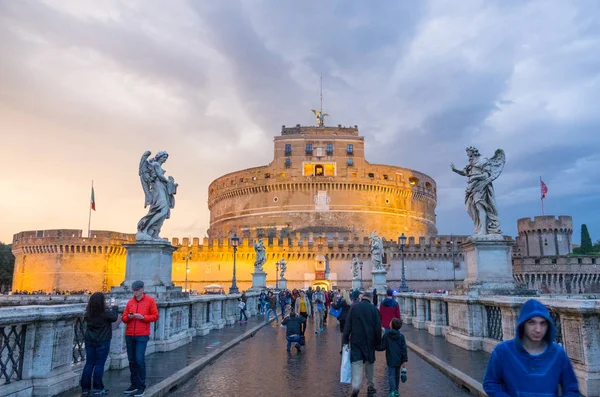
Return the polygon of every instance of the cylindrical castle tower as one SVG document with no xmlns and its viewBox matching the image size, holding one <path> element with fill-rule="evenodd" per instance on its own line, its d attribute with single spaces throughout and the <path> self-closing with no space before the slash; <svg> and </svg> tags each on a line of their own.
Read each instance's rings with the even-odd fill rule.
<svg viewBox="0 0 600 397">
<path fill-rule="evenodd" d="M 560 216 L 557 218 L 554 216 L 536 216 L 533 220 L 529 218 L 522 218 L 518 220 L 518 227 L 517 248 L 519 256 L 528 257 L 555 256 L 562 256 L 570 254 L 572 251 L 571 240 L 572 242 L 573 225 L 571 216 Z"/>
<path fill-rule="evenodd" d="M 281 135 L 274 138 L 274 160 L 268 165 L 230 173 L 215 180 L 209 186 L 208 204 L 210 212 L 209 237 L 225 237 L 233 235 L 253 235 L 257 232 L 265 234 L 275 230 L 305 233 L 327 233 L 346 232 L 366 236 L 374 231 L 390 240 L 396 240 L 401 233 L 416 237 L 437 235 L 435 220 L 436 194 L 436 183 L 431 177 L 413 170 L 394 166 L 370 164 L 364 157 L 364 137 L 359 136 L 358 127 L 302 127 L 298 125 L 291 128 L 282 127 Z"/>
</svg>

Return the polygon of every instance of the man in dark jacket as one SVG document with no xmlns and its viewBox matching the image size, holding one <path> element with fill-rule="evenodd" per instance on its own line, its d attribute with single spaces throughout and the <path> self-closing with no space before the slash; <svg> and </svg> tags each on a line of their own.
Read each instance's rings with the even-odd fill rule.
<svg viewBox="0 0 600 397">
<path fill-rule="evenodd" d="M 281 324 L 286 326 L 287 351 L 290 352 L 292 342 L 295 342 L 295 346 L 299 354 L 301 352 L 301 348 L 300 343 L 302 331 L 301 326 L 306 320 L 303 316 L 297 316 L 295 312 L 291 310 L 290 316 L 285 318 Z"/>
<path fill-rule="evenodd" d="M 368 382 L 368 393 L 373 395 L 376 391 L 373 379 L 374 372 L 375 352 L 375 347 L 379 347 L 381 340 L 381 322 L 379 312 L 375 306 L 371 303 L 372 293 L 366 291 L 362 296 L 361 301 L 353 306 L 348 315 L 344 329 L 343 340 L 344 344 L 350 344 L 350 360 L 352 364 L 352 397 L 358 396 L 362 382 L 363 366 Z"/>
<path fill-rule="evenodd" d="M 387 297 L 382 301 L 379 308 L 381 319 L 381 326 L 385 329 L 386 334 L 390 329 L 390 323 L 393 318 L 401 319 L 399 305 L 393 298 L 393 291 L 389 288 L 386 293 Z"/>
</svg>

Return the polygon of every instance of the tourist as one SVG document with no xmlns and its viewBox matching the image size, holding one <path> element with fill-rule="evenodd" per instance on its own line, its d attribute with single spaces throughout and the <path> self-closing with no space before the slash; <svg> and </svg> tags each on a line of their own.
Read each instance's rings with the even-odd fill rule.
<svg viewBox="0 0 600 397">
<path fill-rule="evenodd" d="M 311 315 L 310 313 L 311 319 L 314 315 L 313 298 L 314 291 L 312 288 L 312 286 L 309 286 L 308 291 L 307 289 L 306 295 L 310 303 L 311 309 Z"/>
<path fill-rule="evenodd" d="M 244 291 L 239 299 L 239 303 L 240 302 L 238 306 L 240 310 L 239 323 L 247 322 L 248 318 L 246 313 L 247 307 L 247 297 Z"/>
<path fill-rule="evenodd" d="M 325 299 L 325 305 L 323 315 L 323 323 L 325 327 L 327 324 L 328 312 L 331 305 L 331 301 L 330 296 L 328 291 L 323 290 L 323 292 Z"/>
<path fill-rule="evenodd" d="M 381 322 L 378 309 L 372 304 L 372 293 L 368 292 L 363 292 L 360 303 L 356 303 L 351 309 L 346 320 L 343 336 L 344 345 L 350 344 L 350 359 L 352 366 L 352 397 L 358 396 L 362 384 L 363 372 L 363 368 L 366 375 L 368 383 L 368 393 L 373 395 L 376 391 L 374 384 L 374 375 L 375 347 L 379 347 L 381 340 Z"/>
<path fill-rule="evenodd" d="M 144 293 L 144 283 L 138 280 L 132 283 L 132 288 L 134 297 L 128 301 L 122 316 L 122 321 L 127 324 L 125 333 L 127 353 L 129 363 L 131 384 L 129 388 L 125 390 L 125 394 L 132 395 L 139 397 L 143 396 L 146 388 L 146 375 L 145 354 L 150 332 L 150 324 L 158 320 L 159 315 L 156 303 L 154 299 Z"/>
<path fill-rule="evenodd" d="M 306 322 L 306 318 L 296 315 L 295 311 L 291 311 L 290 316 L 282 320 L 282 324 L 286 326 L 287 351 L 290 352 L 292 343 L 295 342 L 295 346 L 299 354 L 301 351 L 301 347 L 300 343 L 302 332 L 302 325 Z"/>
<path fill-rule="evenodd" d="M 306 294 L 303 290 L 299 290 L 299 296 L 296 301 L 294 308 L 295 313 L 299 313 L 300 316 L 306 319 L 311 315 L 311 306 Z M 305 334 L 306 327 L 307 325 L 306 321 L 302 323 L 301 335 Z"/>
<path fill-rule="evenodd" d="M 377 289 L 373 289 L 372 294 L 373 292 L 373 303 L 377 308 L 378 304 L 378 300 Z"/>
<path fill-rule="evenodd" d="M 259 298 L 259 311 L 262 315 L 263 314 L 266 312 L 266 295 L 264 290 L 261 290 L 261 292 Z"/>
<path fill-rule="evenodd" d="M 116 322 L 118 318 L 118 308 L 114 303 L 108 311 L 104 293 L 96 292 L 90 298 L 87 305 L 84 317 L 86 324 L 86 328 L 84 336 L 85 343 L 86 359 L 85 365 L 82 372 L 80 383 L 83 395 L 87 395 L 92 391 L 94 395 L 103 395 L 107 393 L 103 383 L 103 376 L 105 363 L 108 357 L 112 335 L 112 323 Z"/>
<path fill-rule="evenodd" d="M 288 297 L 286 292 L 287 291 L 283 290 L 279 292 L 278 301 L 280 307 L 281 313 L 282 320 L 285 316 L 286 309 Z"/>
<path fill-rule="evenodd" d="M 318 285 L 316 290 L 313 294 L 313 304 L 312 306 L 314 310 L 315 326 L 315 333 L 318 334 L 320 330 L 322 332 L 324 331 L 323 324 L 323 316 L 325 301 L 325 294 Z"/>
<path fill-rule="evenodd" d="M 389 326 L 390 323 L 393 318 L 397 318 L 401 319 L 400 311 L 398 302 L 393 298 L 393 290 L 389 289 L 386 292 L 386 298 L 382 300 L 379 308 L 382 326 L 385 330 L 385 332 L 389 332 L 390 329 Z"/>
<path fill-rule="evenodd" d="M 265 321 L 268 322 L 270 318 L 270 315 L 272 312 L 276 320 L 276 323 L 279 324 L 276 308 L 277 308 L 277 297 L 275 297 L 272 291 L 269 291 L 266 298 L 267 310 L 265 318 Z"/>
<path fill-rule="evenodd" d="M 343 345 L 343 333 L 347 317 L 350 310 L 351 304 L 350 298 L 347 290 L 343 290 L 338 296 L 335 302 L 332 303 L 331 307 L 336 310 L 342 310 L 338 318 L 340 329 L 340 333 L 342 333 L 342 347 Z"/>
<path fill-rule="evenodd" d="M 555 326 L 546 307 L 538 300 L 530 299 L 521 307 L 516 329 L 516 337 L 498 344 L 493 351 L 488 363 L 483 382 L 483 388 L 489 397 L 523 396 L 527 395 L 536 396 L 555 396 L 560 385 L 564 397 L 580 397 L 577 379 L 570 359 L 562 346 L 554 342 L 555 334 Z"/>
<path fill-rule="evenodd" d="M 385 351 L 390 393 L 388 397 L 397 397 L 400 395 L 399 391 L 400 373 L 402 367 L 402 381 L 406 381 L 406 364 L 408 359 L 407 354 L 407 348 L 405 338 L 399 331 L 402 326 L 402 321 L 398 318 L 393 318 L 388 325 L 388 332 L 382 337 L 381 349 Z"/>
</svg>

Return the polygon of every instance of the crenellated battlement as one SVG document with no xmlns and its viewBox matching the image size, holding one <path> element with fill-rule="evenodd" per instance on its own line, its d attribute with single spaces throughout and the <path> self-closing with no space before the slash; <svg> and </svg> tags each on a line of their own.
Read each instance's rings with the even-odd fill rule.
<svg viewBox="0 0 600 397">
<path fill-rule="evenodd" d="M 281 136 L 296 135 L 314 135 L 325 136 L 329 135 L 340 136 L 358 136 L 359 134 L 358 128 L 357 124 L 352 127 L 343 127 L 341 124 L 336 127 L 325 126 L 321 127 L 317 126 L 302 126 L 298 124 L 294 127 L 287 127 L 283 124 L 281 131 Z"/>
<path fill-rule="evenodd" d="M 518 220 L 518 235 L 552 231 L 572 233 L 573 229 L 573 222 L 571 216 L 537 216 L 532 219 L 530 218 L 522 218 Z"/>
</svg>

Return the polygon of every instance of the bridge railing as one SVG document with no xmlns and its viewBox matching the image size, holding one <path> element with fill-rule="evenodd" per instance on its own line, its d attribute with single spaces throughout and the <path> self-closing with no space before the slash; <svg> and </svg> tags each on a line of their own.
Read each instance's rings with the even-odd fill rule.
<svg viewBox="0 0 600 397">
<path fill-rule="evenodd" d="M 524 297 L 498 296 L 481 296 L 477 298 L 463 295 L 425 294 L 421 293 L 401 293 L 395 296 L 401 307 L 401 312 L 405 323 L 410 324 L 417 328 L 426 329 L 433 335 L 443 335 L 448 342 L 469 350 L 482 350 L 491 352 L 498 343 L 515 337 L 520 307 L 530 298 Z M 583 299 L 560 297 L 537 297 L 548 308 L 556 329 L 555 341 L 564 347 L 572 362 L 583 394 L 592 396 L 587 391 L 600 390 L 600 332 L 600 299 Z"/>
<path fill-rule="evenodd" d="M 49 306 L 17 306 L 0 308 L 0 397 L 11 395 L 51 396 L 77 386 L 79 381 L 79 370 L 85 361 L 85 327 L 84 314 L 86 305 L 81 303 Z M 192 296 L 188 299 L 158 302 L 159 320 L 152 324 L 150 338 L 147 348 L 147 354 L 172 350 L 190 342 L 195 335 L 207 335 L 212 329 L 222 328 L 226 325 L 235 323 L 239 312 L 237 308 L 239 294 L 232 295 L 214 295 Z M 107 368 L 118 369 L 128 366 L 127 353 L 125 341 L 125 326 L 122 324 L 114 328 Z M 249 293 L 247 305 L 249 316 L 257 314 L 258 294 Z M 120 313 L 124 308 L 126 299 L 119 303 Z"/>
</svg>

